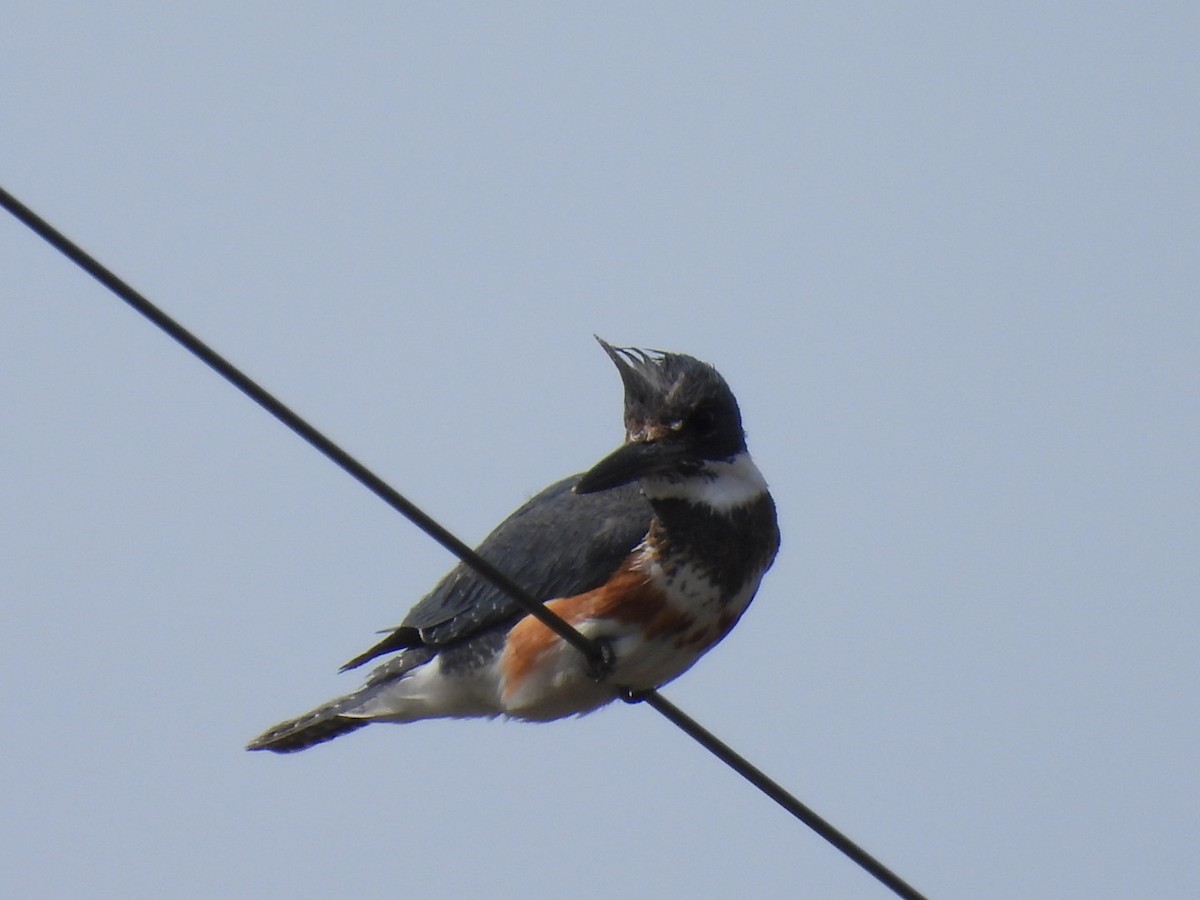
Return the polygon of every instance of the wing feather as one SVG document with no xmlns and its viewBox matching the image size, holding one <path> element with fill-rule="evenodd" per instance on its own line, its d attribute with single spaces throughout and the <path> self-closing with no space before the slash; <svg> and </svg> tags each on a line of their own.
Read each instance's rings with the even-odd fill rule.
<svg viewBox="0 0 1200 900">
<path fill-rule="evenodd" d="M 588 591 L 603 584 L 647 534 L 653 511 L 635 483 L 595 494 L 576 494 L 571 490 L 581 475 L 573 475 L 546 488 L 504 520 L 477 548 L 477 552 L 543 601 Z M 400 626 L 390 630 L 387 637 L 342 667 L 351 669 L 383 654 L 412 647 L 443 647 L 477 635 L 494 626 L 521 618 L 522 608 L 509 597 L 461 562 L 412 608 Z"/>
</svg>

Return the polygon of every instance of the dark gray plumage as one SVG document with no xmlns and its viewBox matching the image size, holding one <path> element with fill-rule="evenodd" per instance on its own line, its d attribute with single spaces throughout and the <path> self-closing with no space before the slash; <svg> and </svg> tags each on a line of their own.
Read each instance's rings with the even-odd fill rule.
<svg viewBox="0 0 1200 900">
<path fill-rule="evenodd" d="M 547 487 L 504 520 L 476 549 L 482 557 L 502 567 L 507 575 L 537 597 L 549 599 L 581 593 L 601 586 L 646 535 L 654 512 L 635 483 L 595 494 L 575 494 L 572 489 L 582 476 L 574 475 Z M 427 595 L 412 608 L 400 626 L 391 630 L 387 637 L 341 667 L 351 669 L 387 653 L 417 647 L 445 647 L 478 636 L 496 626 L 508 626 L 525 614 L 515 601 L 461 562 Z"/>
</svg>

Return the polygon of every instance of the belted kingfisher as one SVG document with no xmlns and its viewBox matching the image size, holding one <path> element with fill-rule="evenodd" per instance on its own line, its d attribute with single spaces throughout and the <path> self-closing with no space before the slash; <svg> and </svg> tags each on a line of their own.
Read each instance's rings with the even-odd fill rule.
<svg viewBox="0 0 1200 900">
<path fill-rule="evenodd" d="M 342 666 L 343 672 L 390 652 L 397 655 L 372 671 L 362 688 L 272 728 L 250 742 L 247 749 L 291 753 L 376 722 L 405 722 L 438 717 L 495 717 L 545 721 L 592 711 L 616 698 L 616 686 L 637 691 L 656 688 L 682 674 L 728 633 L 749 605 L 780 544 L 774 505 L 765 481 L 747 451 L 738 405 L 726 382 L 712 366 L 682 354 L 614 347 L 597 338 L 619 371 L 624 387 L 625 443 L 589 470 L 548 486 L 508 517 L 479 546 L 477 551 L 586 636 L 604 644 L 611 664 L 601 678 L 583 655 L 461 562 L 383 640 Z"/>
</svg>

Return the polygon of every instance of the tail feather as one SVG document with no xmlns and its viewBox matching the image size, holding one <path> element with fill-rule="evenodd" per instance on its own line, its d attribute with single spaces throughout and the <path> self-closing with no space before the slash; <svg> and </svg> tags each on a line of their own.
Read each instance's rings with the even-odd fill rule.
<svg viewBox="0 0 1200 900">
<path fill-rule="evenodd" d="M 366 726 L 371 721 L 365 718 L 342 715 L 359 705 L 362 699 L 361 692 L 337 698 L 305 714 L 278 724 L 267 730 L 247 744 L 246 750 L 268 750 L 278 753 L 296 752 Z"/>
<path fill-rule="evenodd" d="M 397 721 L 400 710 L 386 703 L 382 708 L 371 703 L 382 693 L 436 656 L 437 652 L 433 647 L 409 648 L 371 673 L 365 687 L 355 692 L 335 698 L 305 714 L 275 725 L 251 741 L 245 749 L 252 750 L 268 750 L 279 753 L 296 752 L 366 726 L 374 719 L 385 718 Z"/>
</svg>

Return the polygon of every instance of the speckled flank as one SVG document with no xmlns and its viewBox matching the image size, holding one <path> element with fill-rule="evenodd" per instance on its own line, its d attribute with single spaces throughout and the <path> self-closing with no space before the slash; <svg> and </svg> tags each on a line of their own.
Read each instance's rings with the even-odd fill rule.
<svg viewBox="0 0 1200 900">
<path fill-rule="evenodd" d="M 625 625 L 636 624 L 646 640 L 653 640 L 677 636 L 682 639 L 695 622 L 693 616 L 671 605 L 664 591 L 652 583 L 646 574 L 627 562 L 608 582 L 592 591 L 548 602 L 547 607 L 576 627 L 585 621 L 608 620 Z M 525 617 L 509 632 L 500 663 L 505 698 L 509 698 L 561 642 L 559 637 L 534 617 Z"/>
</svg>

